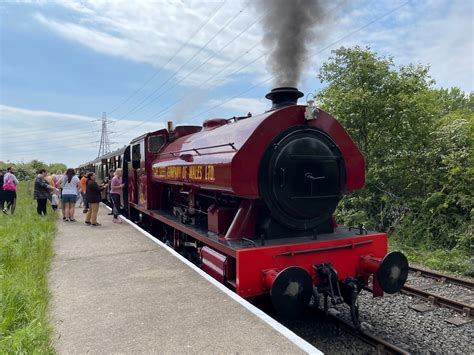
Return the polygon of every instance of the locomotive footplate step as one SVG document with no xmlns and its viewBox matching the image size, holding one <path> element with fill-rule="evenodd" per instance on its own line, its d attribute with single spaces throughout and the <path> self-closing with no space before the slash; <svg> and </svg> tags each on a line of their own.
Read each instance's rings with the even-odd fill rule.
<svg viewBox="0 0 474 355">
<path fill-rule="evenodd" d="M 114 224 L 105 207 L 100 207 L 98 220 L 102 225 L 97 227 L 85 226 L 82 214 L 77 213 L 78 224 L 58 222 L 58 231 L 55 243 L 55 253 L 49 277 L 51 294 L 50 315 L 54 325 L 54 347 L 59 354 L 72 353 L 279 353 L 319 353 L 319 351 L 284 327 L 268 318 L 231 293 L 227 293 L 188 266 L 162 246 L 155 243 L 128 223 Z"/>
</svg>

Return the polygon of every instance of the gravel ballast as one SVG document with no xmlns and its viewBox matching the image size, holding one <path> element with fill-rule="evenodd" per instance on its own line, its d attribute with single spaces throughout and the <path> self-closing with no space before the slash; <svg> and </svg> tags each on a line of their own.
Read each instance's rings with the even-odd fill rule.
<svg viewBox="0 0 474 355">
<path fill-rule="evenodd" d="M 364 330 L 400 347 L 413 354 L 474 354 L 474 321 L 457 326 L 446 321 L 453 318 L 469 320 L 458 312 L 442 307 L 432 306 L 427 302 L 411 296 L 399 294 L 387 295 L 381 298 L 373 298 L 371 293 L 363 290 L 359 296 L 360 318 Z M 289 321 L 279 319 L 274 314 L 270 314 L 289 328 L 324 352 L 330 354 L 352 353 L 363 354 L 371 354 L 376 353 L 375 349 L 355 336 L 343 326 L 320 314 L 309 311 L 302 319 Z M 467 299 L 473 295 L 473 291 L 465 288 L 447 283 L 440 283 L 432 279 L 410 275 L 409 283 L 414 286 L 429 286 L 428 291 L 450 298 L 457 299 L 461 297 Z M 345 305 L 338 305 L 336 309 L 340 317 L 350 321 L 349 308 Z M 430 306 L 430 310 L 425 312 L 417 312 L 411 307 L 421 304 Z"/>
</svg>

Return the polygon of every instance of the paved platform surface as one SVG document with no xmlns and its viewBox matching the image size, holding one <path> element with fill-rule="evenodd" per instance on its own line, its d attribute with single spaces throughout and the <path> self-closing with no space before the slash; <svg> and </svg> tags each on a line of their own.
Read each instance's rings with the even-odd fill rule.
<svg viewBox="0 0 474 355">
<path fill-rule="evenodd" d="M 76 223 L 68 223 L 58 220 L 58 233 L 55 243 L 55 253 L 49 278 L 52 295 L 51 315 L 55 329 L 54 344 L 59 354 L 83 353 L 152 353 L 167 354 L 186 353 L 191 354 L 200 353 L 204 354 L 250 353 L 295 354 L 304 353 L 301 349 L 266 323 L 202 277 L 164 249 L 124 222 L 121 226 L 113 224 L 106 208 L 101 206 L 98 220 L 103 226 L 91 227 L 84 224 L 84 215 L 77 208 Z"/>
</svg>

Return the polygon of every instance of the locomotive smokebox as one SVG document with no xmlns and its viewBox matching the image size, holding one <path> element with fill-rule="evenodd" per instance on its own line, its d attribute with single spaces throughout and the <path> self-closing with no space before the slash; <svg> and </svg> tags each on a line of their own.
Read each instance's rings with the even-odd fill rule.
<svg viewBox="0 0 474 355">
<path fill-rule="evenodd" d="M 278 87 L 280 88 L 275 88 L 270 91 L 265 97 L 272 101 L 272 106 L 270 110 L 271 111 L 287 106 L 296 105 L 299 98 L 303 97 L 305 95 L 296 88 L 292 87 Z"/>
</svg>

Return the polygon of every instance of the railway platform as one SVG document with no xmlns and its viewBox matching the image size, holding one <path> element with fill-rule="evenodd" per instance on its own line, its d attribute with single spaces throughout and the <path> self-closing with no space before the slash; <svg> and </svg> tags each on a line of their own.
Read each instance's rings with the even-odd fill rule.
<svg viewBox="0 0 474 355">
<path fill-rule="evenodd" d="M 49 277 L 50 288 L 52 295 L 50 313 L 54 327 L 54 347 L 59 354 L 79 353 L 156 353 L 163 354 L 188 353 L 225 354 L 229 353 L 280 354 L 320 353 L 317 349 L 215 281 L 171 250 L 154 241 L 151 236 L 125 221 L 121 225 L 113 224 L 106 208 L 102 204 L 98 219 L 102 226 L 92 227 L 84 224 L 84 215 L 77 209 L 77 223 L 58 221 L 58 231 L 55 243 L 55 253 Z"/>
</svg>

